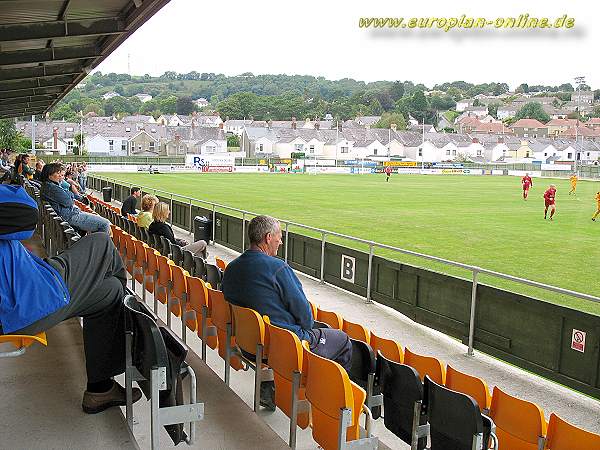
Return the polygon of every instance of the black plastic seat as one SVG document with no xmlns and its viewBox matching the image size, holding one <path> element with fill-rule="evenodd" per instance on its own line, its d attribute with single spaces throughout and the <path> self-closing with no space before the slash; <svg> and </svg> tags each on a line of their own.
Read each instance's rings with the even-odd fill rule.
<svg viewBox="0 0 600 450">
<path fill-rule="evenodd" d="M 206 274 L 206 282 L 211 284 L 214 289 L 220 290 L 221 286 L 222 278 L 222 271 L 216 266 L 212 264 L 205 264 Z"/>
<path fill-rule="evenodd" d="M 159 236 L 160 248 L 160 253 L 164 256 L 168 256 L 170 253 L 170 241 L 165 237 L 161 235 Z"/>
<path fill-rule="evenodd" d="M 190 275 L 195 276 L 195 271 L 194 254 L 188 250 L 182 249 L 182 266 Z"/>
<path fill-rule="evenodd" d="M 431 450 L 470 450 L 474 449 L 487 450 L 490 434 L 494 433 L 495 427 L 492 420 L 481 413 L 476 401 L 470 396 L 451 390 L 439 385 L 426 376 L 424 384 L 425 388 L 425 401 L 427 405 L 428 419 L 430 426 Z M 495 449 L 497 449 L 497 439 L 493 439 Z"/>
<path fill-rule="evenodd" d="M 361 341 L 350 338 L 353 347 L 352 353 L 351 368 L 348 374 L 351 380 L 360 386 L 368 393 L 375 395 L 380 393 L 379 386 L 373 386 L 374 382 L 376 366 L 376 358 L 371 346 Z M 381 414 L 381 410 L 380 406 L 373 406 L 366 404 L 370 407 L 373 418 L 375 419 L 379 418 Z"/>
<path fill-rule="evenodd" d="M 203 280 L 206 281 L 206 265 L 205 261 L 201 257 L 193 255 L 194 267 L 194 276 Z"/>
<path fill-rule="evenodd" d="M 172 243 L 170 243 L 170 250 L 171 258 L 177 266 L 182 266 L 183 258 L 183 252 L 182 247 L 176 244 Z"/>
<path fill-rule="evenodd" d="M 415 413 L 415 406 L 417 402 L 422 404 L 424 393 L 423 385 L 416 370 L 412 367 L 389 360 L 379 354 L 377 360 L 377 377 L 383 394 L 384 416 L 384 426 L 406 443 L 411 445 L 413 438 L 413 425 Z M 426 449 L 427 437 L 426 435 L 417 439 L 417 450 Z M 419 425 L 425 425 L 427 421 L 427 416 L 423 409 L 419 409 Z"/>
</svg>

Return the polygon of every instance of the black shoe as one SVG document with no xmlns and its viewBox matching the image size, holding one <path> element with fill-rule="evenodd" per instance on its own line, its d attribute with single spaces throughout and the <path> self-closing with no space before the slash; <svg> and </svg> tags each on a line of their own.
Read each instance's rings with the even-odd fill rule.
<svg viewBox="0 0 600 450">
<path fill-rule="evenodd" d="M 126 389 L 114 381 L 113 387 L 105 393 L 93 393 L 86 390 L 83 397 L 82 406 L 83 411 L 88 414 L 94 414 L 99 413 L 113 406 L 126 406 Z M 134 403 L 141 399 L 142 394 L 139 388 L 132 388 L 132 398 Z"/>
<path fill-rule="evenodd" d="M 595 222 L 597 220 L 595 218 L 591 218 L 593 219 L 591 220 Z"/>
<path fill-rule="evenodd" d="M 275 411 L 276 407 L 274 399 L 275 393 L 275 388 L 274 381 L 262 381 L 260 388 L 260 400 L 259 405 L 270 411 Z"/>
</svg>

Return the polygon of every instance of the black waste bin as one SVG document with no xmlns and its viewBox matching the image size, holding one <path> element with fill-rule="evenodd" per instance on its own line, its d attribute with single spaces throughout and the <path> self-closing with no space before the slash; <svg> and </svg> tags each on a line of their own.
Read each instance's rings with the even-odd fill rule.
<svg viewBox="0 0 600 450">
<path fill-rule="evenodd" d="M 212 229 L 213 223 L 212 219 L 202 216 L 196 216 L 194 219 L 194 241 L 203 240 L 208 243 L 212 238 Z"/>
<path fill-rule="evenodd" d="M 103 197 L 103 201 L 106 202 L 111 202 L 112 200 L 112 187 L 108 186 L 103 188 L 102 189 Z"/>
</svg>

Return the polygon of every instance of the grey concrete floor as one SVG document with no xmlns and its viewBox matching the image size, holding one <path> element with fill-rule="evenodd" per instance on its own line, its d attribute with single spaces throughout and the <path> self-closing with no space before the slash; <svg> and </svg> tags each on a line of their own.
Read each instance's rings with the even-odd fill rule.
<svg viewBox="0 0 600 450">
<path fill-rule="evenodd" d="M 130 434 L 118 408 L 112 408 L 100 414 L 92 415 L 85 414 L 80 407 L 86 384 L 86 379 L 81 327 L 77 319 L 71 319 L 47 331 L 48 347 L 34 344 L 21 357 L 0 359 L 0 450 L 74 449 L 91 450 L 106 449 L 137 449 L 135 441 Z"/>
</svg>

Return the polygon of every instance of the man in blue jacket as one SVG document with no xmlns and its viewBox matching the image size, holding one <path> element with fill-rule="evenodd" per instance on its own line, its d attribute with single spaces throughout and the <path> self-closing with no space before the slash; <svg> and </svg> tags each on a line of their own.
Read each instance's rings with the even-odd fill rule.
<svg viewBox="0 0 600 450">
<path fill-rule="evenodd" d="M 107 233 L 96 233 L 83 237 L 71 247 L 55 257 L 41 259 L 28 251 L 20 241 L 31 237 L 38 220 L 37 204 L 21 186 L 0 185 L 0 334 L 37 334 L 48 330 L 62 321 L 74 317 L 83 317 L 83 337 L 88 381 L 82 404 L 83 411 L 91 414 L 100 412 L 112 406 L 125 405 L 125 390 L 111 378 L 124 372 L 125 356 L 123 299 L 126 274 L 122 261 Z M 141 398 L 141 391 L 135 390 L 134 400 Z"/>
<path fill-rule="evenodd" d="M 71 225 L 79 229 L 90 232 L 102 231 L 108 234 L 110 231 L 110 222 L 106 219 L 98 215 L 80 211 L 78 207 L 74 205 L 74 198 L 71 192 L 64 190 L 61 186 L 65 178 L 65 170 L 63 165 L 59 163 L 51 163 L 44 166 L 41 177 L 42 183 L 40 194 L 43 200 L 48 202 L 60 217 Z"/>
<path fill-rule="evenodd" d="M 224 275 L 222 287 L 225 298 L 232 304 L 253 309 L 261 315 L 269 316 L 271 323 L 294 332 L 300 339 L 308 341 L 312 352 L 337 362 L 347 370 L 351 368 L 352 346 L 348 337 L 343 331 L 329 328 L 313 328 L 314 323 L 310 306 L 302 288 L 301 282 L 287 263 L 275 256 L 282 243 L 282 234 L 279 222 L 274 218 L 267 216 L 257 216 L 250 221 L 248 228 L 250 248 L 228 265 Z M 274 405 L 271 400 L 272 388 L 265 384 L 261 388 L 261 405 L 274 410 Z"/>
</svg>

